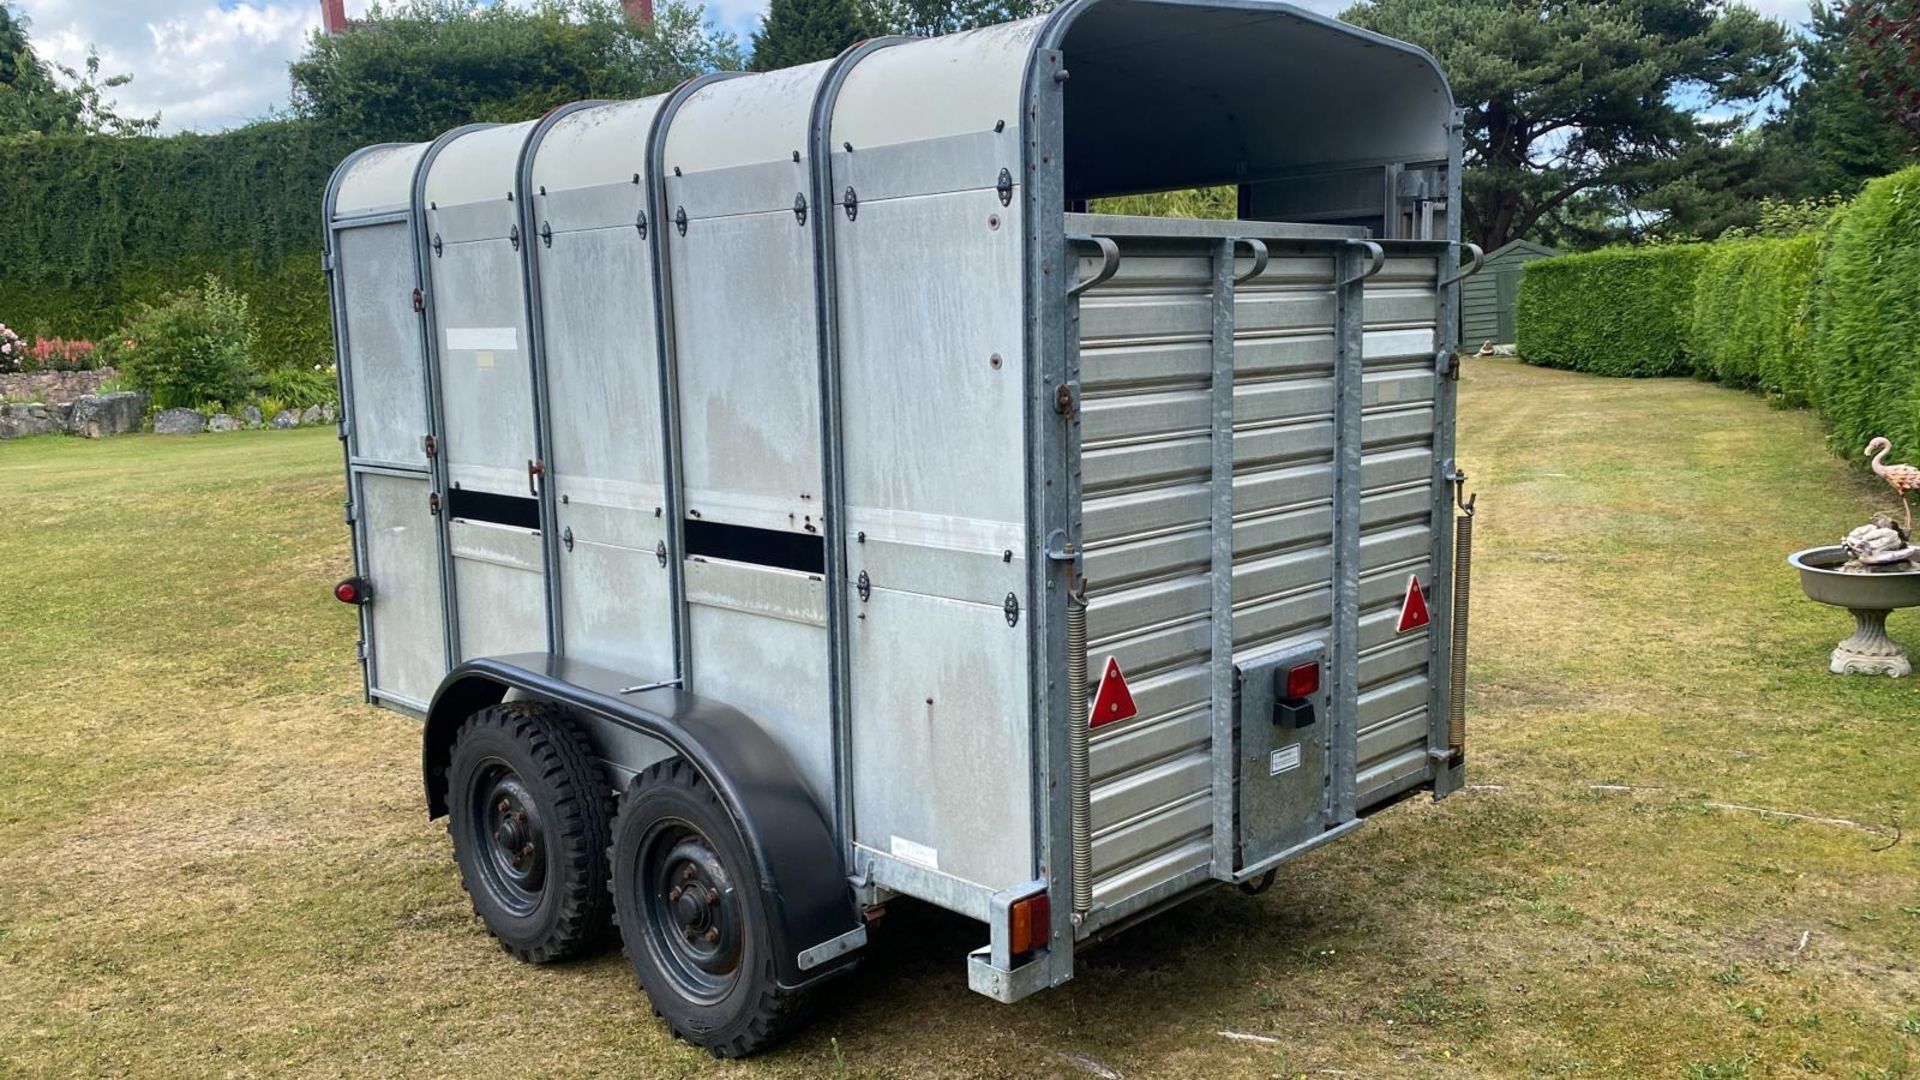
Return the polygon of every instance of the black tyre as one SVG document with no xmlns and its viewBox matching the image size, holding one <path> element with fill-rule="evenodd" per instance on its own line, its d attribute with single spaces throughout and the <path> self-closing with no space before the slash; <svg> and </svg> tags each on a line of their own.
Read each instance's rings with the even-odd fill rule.
<svg viewBox="0 0 1920 1080">
<path fill-rule="evenodd" d="M 641 986 L 675 1037 L 706 1048 L 717 1057 L 743 1057 L 776 1042 L 792 1030 L 801 1009 L 800 994 L 781 991 L 776 978 L 771 933 L 755 867 L 731 818 L 711 788 L 684 759 L 672 758 L 646 769 L 625 793 L 614 828 L 612 863 L 613 894 L 625 950 Z"/>
<path fill-rule="evenodd" d="M 520 701 L 494 705 L 473 714 L 456 734 L 448 775 L 449 830 L 463 883 L 477 914 L 504 949 L 525 962 L 544 963 L 574 958 L 607 941 L 611 912 L 605 856 L 610 833 L 611 793 L 583 738 L 562 711 L 544 702 Z"/>
</svg>

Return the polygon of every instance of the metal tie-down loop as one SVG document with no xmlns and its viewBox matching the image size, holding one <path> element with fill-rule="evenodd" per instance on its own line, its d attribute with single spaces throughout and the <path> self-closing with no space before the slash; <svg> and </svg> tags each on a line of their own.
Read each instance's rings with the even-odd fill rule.
<svg viewBox="0 0 1920 1080">
<path fill-rule="evenodd" d="M 1067 297 L 1076 296 L 1112 278 L 1118 269 L 1120 258 L 1118 246 L 1112 239 L 1106 237 L 1074 235 L 1066 238 L 1071 242 L 1095 245 L 1100 252 L 1103 261 L 1099 270 L 1092 276 L 1076 283 L 1067 290 Z"/>
<path fill-rule="evenodd" d="M 1445 288 L 1477 273 L 1483 268 L 1485 260 L 1485 254 L 1482 248 L 1476 244 L 1469 243 L 1464 246 L 1467 250 L 1471 258 L 1470 263 L 1463 269 L 1458 270 L 1453 274 L 1442 279 L 1437 284 L 1436 288 Z"/>
<path fill-rule="evenodd" d="M 1367 267 L 1361 272 L 1339 283 L 1344 286 L 1368 279 L 1376 274 L 1383 268 L 1386 256 L 1381 244 L 1371 240 L 1351 239 L 1344 242 L 1349 246 L 1359 246 L 1366 250 L 1369 260 Z"/>
<path fill-rule="evenodd" d="M 1251 238 L 1237 238 L 1234 243 L 1248 245 L 1252 251 L 1253 266 L 1245 273 L 1232 278 L 1232 284 L 1237 286 L 1257 277 L 1265 271 L 1269 263 L 1270 255 L 1267 247 L 1262 240 Z"/>
</svg>

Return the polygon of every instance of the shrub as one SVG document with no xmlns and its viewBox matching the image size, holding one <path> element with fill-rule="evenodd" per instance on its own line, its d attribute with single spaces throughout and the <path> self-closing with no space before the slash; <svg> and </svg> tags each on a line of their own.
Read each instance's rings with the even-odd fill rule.
<svg viewBox="0 0 1920 1080">
<path fill-rule="evenodd" d="M 268 372 L 261 381 L 260 392 L 262 397 L 285 408 L 302 408 L 336 402 L 338 398 L 338 383 L 332 368 L 317 366 L 311 369 L 286 369 Z"/>
<path fill-rule="evenodd" d="M 0 322 L 0 374 L 21 371 L 26 358 L 26 347 L 20 335 L 5 324 Z"/>
<path fill-rule="evenodd" d="M 1853 457 L 1874 436 L 1885 435 L 1907 454 L 1920 449 L 1920 165 L 1870 183 L 1836 221 L 1816 289 L 1810 338 L 1816 384 L 1815 405 L 1832 426 L 1830 439 L 1835 451 Z"/>
<path fill-rule="evenodd" d="M 1529 362 L 1605 375 L 1648 376 L 1683 374 L 1693 370 L 1687 338 L 1693 321 L 1695 280 L 1708 245 L 1662 245 L 1609 249 L 1536 261 L 1528 265 L 1518 296 L 1516 319 L 1519 354 Z"/>
<path fill-rule="evenodd" d="M 155 408 L 196 407 L 207 401 L 233 403 L 249 399 L 257 381 L 254 364 L 259 331 L 247 297 L 209 274 L 199 292 L 173 294 L 158 303 L 143 305 L 118 336 L 120 340 L 111 351 L 128 383 L 149 393 Z"/>
<path fill-rule="evenodd" d="M 1757 389 L 1790 405 L 1810 404 L 1814 380 L 1807 351 L 1806 334 L 1821 242 L 1819 234 L 1805 233 L 1791 237 L 1725 241 L 1711 245 L 1702 261 L 1696 283 L 1689 342 L 1698 372 L 1731 386 Z"/>
<path fill-rule="evenodd" d="M 97 365 L 95 343 L 82 339 L 57 338 L 38 338 L 28 352 L 27 362 L 23 366 L 25 370 L 54 371 L 84 371 L 94 369 Z"/>
</svg>

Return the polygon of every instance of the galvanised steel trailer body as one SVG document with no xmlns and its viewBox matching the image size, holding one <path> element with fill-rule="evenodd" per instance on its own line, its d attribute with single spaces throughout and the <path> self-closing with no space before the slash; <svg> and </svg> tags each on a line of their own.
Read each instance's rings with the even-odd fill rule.
<svg viewBox="0 0 1920 1080">
<path fill-rule="evenodd" d="M 909 895 L 984 921 L 988 943 L 967 960 L 972 987 L 1006 1002 L 1070 978 L 1076 947 L 1212 885 L 1270 883 L 1274 867 L 1416 789 L 1446 795 L 1462 782 L 1452 594 L 1454 341 L 1461 129 L 1445 81 L 1425 53 L 1285 5 L 1245 0 L 1070 0 L 1050 16 L 931 40 L 869 40 L 828 61 L 759 75 L 712 74 L 645 101 L 581 103 L 522 124 L 462 127 L 429 144 L 370 147 L 341 164 L 325 200 L 356 573 L 339 591 L 359 606 L 368 699 L 425 717 L 424 778 L 480 914 L 509 951 L 536 961 L 580 952 L 616 913 L 643 985 L 678 1034 L 727 1054 L 776 1038 L 793 995 L 854 963 L 879 904 Z M 1236 184 L 1239 219 L 1207 222 L 1089 215 L 1095 196 Z"/>
</svg>

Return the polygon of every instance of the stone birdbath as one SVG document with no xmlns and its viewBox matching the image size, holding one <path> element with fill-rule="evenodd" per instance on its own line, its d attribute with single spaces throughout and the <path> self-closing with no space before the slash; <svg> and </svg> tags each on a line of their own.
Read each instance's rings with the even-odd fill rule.
<svg viewBox="0 0 1920 1080">
<path fill-rule="evenodd" d="M 1853 531 L 1841 545 L 1811 548 L 1792 554 L 1788 561 L 1798 572 L 1804 592 L 1811 600 L 1848 609 L 1855 619 L 1855 632 L 1832 650 L 1829 670 L 1839 674 L 1882 674 L 1899 678 L 1913 672 L 1905 649 L 1887 636 L 1886 621 L 1892 610 L 1920 606 L 1920 551 L 1909 544 L 1905 533 L 1888 515 L 1877 515 L 1874 521 Z"/>
</svg>

